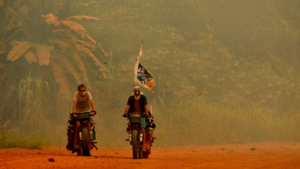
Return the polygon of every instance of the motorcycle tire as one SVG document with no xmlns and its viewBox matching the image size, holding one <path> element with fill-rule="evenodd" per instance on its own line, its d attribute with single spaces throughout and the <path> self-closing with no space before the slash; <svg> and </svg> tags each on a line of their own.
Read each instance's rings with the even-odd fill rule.
<svg viewBox="0 0 300 169">
<path fill-rule="evenodd" d="M 139 159 L 142 159 L 143 157 L 142 142 L 140 146 L 139 144 Z"/>
<path fill-rule="evenodd" d="M 83 141 L 82 139 L 83 143 L 82 148 L 83 152 L 83 156 L 90 156 L 90 151 L 89 138 L 90 138 L 88 129 L 87 128 L 83 128 L 82 131 L 82 137 Z"/>
<path fill-rule="evenodd" d="M 137 130 L 133 130 L 132 133 L 132 145 L 133 159 L 138 159 L 139 157 L 139 146 L 138 141 L 139 137 L 138 136 L 138 132 Z"/>
<path fill-rule="evenodd" d="M 83 153 L 82 148 L 81 148 L 77 150 L 76 149 L 77 155 L 78 156 L 82 156 L 83 155 L 82 151 Z"/>
</svg>

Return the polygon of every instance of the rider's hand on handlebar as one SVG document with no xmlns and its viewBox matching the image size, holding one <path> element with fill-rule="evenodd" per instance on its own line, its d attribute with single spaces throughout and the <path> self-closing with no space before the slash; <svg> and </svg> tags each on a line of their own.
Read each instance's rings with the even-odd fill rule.
<svg viewBox="0 0 300 169">
<path fill-rule="evenodd" d="M 127 114 L 125 113 L 121 115 L 123 116 L 121 117 L 126 117 Z"/>
<path fill-rule="evenodd" d="M 91 112 L 90 115 L 93 116 L 95 115 L 95 112 Z"/>
<path fill-rule="evenodd" d="M 74 118 L 77 118 L 79 116 L 76 114 L 72 114 Z"/>
</svg>

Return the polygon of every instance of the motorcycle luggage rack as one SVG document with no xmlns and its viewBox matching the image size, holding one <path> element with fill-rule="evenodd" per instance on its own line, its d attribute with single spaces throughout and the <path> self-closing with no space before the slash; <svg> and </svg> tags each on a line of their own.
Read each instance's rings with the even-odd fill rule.
<svg viewBox="0 0 300 169">
<path fill-rule="evenodd" d="M 129 119 L 130 123 L 136 123 L 140 124 L 141 122 L 141 117 L 130 117 L 130 121 Z"/>
<path fill-rule="evenodd" d="M 80 113 L 82 114 L 78 114 L 78 120 L 83 120 L 91 118 L 90 117 L 89 113 Z"/>
</svg>

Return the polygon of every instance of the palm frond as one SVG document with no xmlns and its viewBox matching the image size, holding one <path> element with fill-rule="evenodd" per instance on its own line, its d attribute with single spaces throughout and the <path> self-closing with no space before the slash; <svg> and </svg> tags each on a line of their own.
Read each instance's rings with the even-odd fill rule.
<svg viewBox="0 0 300 169">
<path fill-rule="evenodd" d="M 75 46 L 77 49 L 79 51 L 84 53 L 88 56 L 93 60 L 95 65 L 101 68 L 99 70 L 100 72 L 103 71 L 108 71 L 106 67 L 99 61 L 89 49 L 81 45 L 77 44 L 75 44 Z"/>
<path fill-rule="evenodd" d="M 98 47 L 99 47 L 106 57 L 108 57 L 108 55 L 105 51 L 100 44 L 101 43 L 98 43 Z"/>
<path fill-rule="evenodd" d="M 11 45 L 13 45 L 13 47 L 11 51 L 9 53 L 7 57 L 7 60 L 15 61 L 17 59 L 25 53 L 28 49 L 32 47 L 32 46 L 31 42 L 23 41 L 13 41 L 12 40 Z"/>
<path fill-rule="evenodd" d="M 71 33 L 71 31 L 67 29 L 57 29 L 52 31 L 54 32 L 52 33 L 62 32 Z"/>
<path fill-rule="evenodd" d="M 72 16 L 65 19 L 73 19 L 71 18 L 75 19 L 82 20 L 82 19 L 93 20 L 99 21 L 100 19 L 96 17 L 91 16 L 79 15 L 75 15 L 77 16 Z"/>
<path fill-rule="evenodd" d="M 76 22 L 68 20 L 63 20 L 59 22 L 61 23 L 65 26 L 72 30 L 78 34 L 82 36 L 81 37 L 84 39 L 87 39 L 91 41 L 92 43 L 96 44 L 96 41 L 91 37 L 87 34 L 87 30 L 80 24 Z"/>
<path fill-rule="evenodd" d="M 40 45 L 37 45 L 36 47 L 37 55 L 39 60 L 39 64 L 42 65 L 48 65 L 50 60 L 50 47 L 48 45 L 44 44 Z"/>
<path fill-rule="evenodd" d="M 81 78 L 80 80 L 80 75 L 78 71 L 76 69 L 73 62 L 65 55 L 61 53 L 57 52 L 53 52 L 53 55 L 55 55 L 55 57 L 61 60 L 64 64 L 66 68 L 70 73 L 71 74 L 72 74 L 78 84 L 82 83 Z"/>
<path fill-rule="evenodd" d="M 81 36 L 81 38 L 90 40 L 92 43 L 96 44 L 97 43 L 90 35 L 86 33 L 82 33 Z"/>
<path fill-rule="evenodd" d="M 85 83 L 87 83 L 88 87 L 90 84 L 87 75 L 87 70 L 85 62 L 83 60 L 77 50 L 75 46 L 73 45 L 72 44 L 70 39 L 56 39 L 52 40 L 49 40 L 48 42 L 56 44 L 59 44 L 64 50 L 65 48 L 65 55 L 71 56 L 69 57 L 74 59 L 71 60 L 76 64 L 77 64 L 78 69 L 80 70 L 82 74 L 82 78 Z"/>
<path fill-rule="evenodd" d="M 85 41 L 78 39 L 73 36 L 70 36 L 70 37 L 72 41 L 72 43 L 75 43 L 73 44 L 79 43 L 84 46 L 92 50 L 95 50 L 97 47 L 95 44 Z"/>
<path fill-rule="evenodd" d="M 70 88 L 68 77 L 66 75 L 63 67 L 53 59 L 51 59 L 50 65 L 52 69 L 55 79 L 58 84 L 59 89 L 60 91 L 66 99 L 69 99 L 71 97 L 71 93 Z"/>
<path fill-rule="evenodd" d="M 102 72 L 103 77 L 106 79 L 108 78 L 105 72 Z"/>
<path fill-rule="evenodd" d="M 88 76 L 86 65 L 79 53 L 75 46 L 71 45 L 66 51 L 68 55 L 72 58 L 74 58 L 74 61 L 77 61 L 75 62 L 79 64 L 77 66 L 82 73 L 82 77 L 83 81 L 87 84 L 88 87 L 90 87 L 90 83 L 87 74 Z"/>
<path fill-rule="evenodd" d="M 61 23 L 70 29 L 74 31 L 79 34 L 84 33 L 88 32 L 87 31 L 82 25 L 76 22 L 68 20 L 63 20 L 59 22 Z"/>
<path fill-rule="evenodd" d="M 46 15 L 41 15 L 45 20 L 47 23 L 47 24 L 51 24 L 55 26 L 58 26 L 59 25 L 58 18 L 56 17 L 51 13 L 50 13 Z"/>
<path fill-rule="evenodd" d="M 59 32 L 65 32 L 65 34 L 68 38 L 69 36 L 69 39 L 64 39 L 62 40 L 68 43 L 73 42 L 71 43 L 77 44 L 75 43 L 79 43 L 84 46 L 92 50 L 95 50 L 97 47 L 97 45 L 93 44 L 93 43 L 82 40 L 81 40 L 77 38 L 73 35 L 72 35 L 70 30 L 66 29 L 58 29 L 53 31 L 54 33 Z M 54 41 L 56 41 L 55 39 Z"/>
<path fill-rule="evenodd" d="M 32 52 L 34 51 L 29 50 L 24 54 L 24 58 L 31 64 L 33 62 L 37 62 L 38 58 L 36 54 L 37 53 Z"/>
</svg>

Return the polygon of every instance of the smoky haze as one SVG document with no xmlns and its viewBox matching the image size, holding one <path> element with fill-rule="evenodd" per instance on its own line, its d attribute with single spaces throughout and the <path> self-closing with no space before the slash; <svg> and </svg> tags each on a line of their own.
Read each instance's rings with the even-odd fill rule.
<svg viewBox="0 0 300 169">
<path fill-rule="evenodd" d="M 153 108 L 153 114 L 157 127 L 155 131 L 157 141 L 153 146 L 176 146 L 274 141 L 300 141 L 300 114 L 299 110 L 300 88 L 299 64 L 300 60 L 300 16 L 299 12 L 300 2 L 296 0 L 283 1 L 277 0 L 272 1 L 208 0 L 179 0 L 149 1 L 143 0 L 77 1 L 63 0 L 56 4 L 51 1 L 33 2 L 25 0 L 16 4 L 4 0 L 0 0 L 0 45 L 0 73 L 1 96 L 0 119 L 3 128 L 28 136 L 43 136 L 48 144 L 66 146 L 66 124 L 72 105 L 72 96 L 77 90 L 78 82 L 86 83 L 95 103 L 97 114 L 95 118 L 98 146 L 119 147 L 128 147 L 126 128 L 127 122 L 121 115 L 124 111 L 128 97 L 132 94 L 133 78 L 133 68 L 136 61 L 141 41 L 143 40 L 143 54 L 140 61 L 157 82 L 152 94 L 143 87 L 142 90 L 147 98 L 149 106 Z"/>
</svg>

